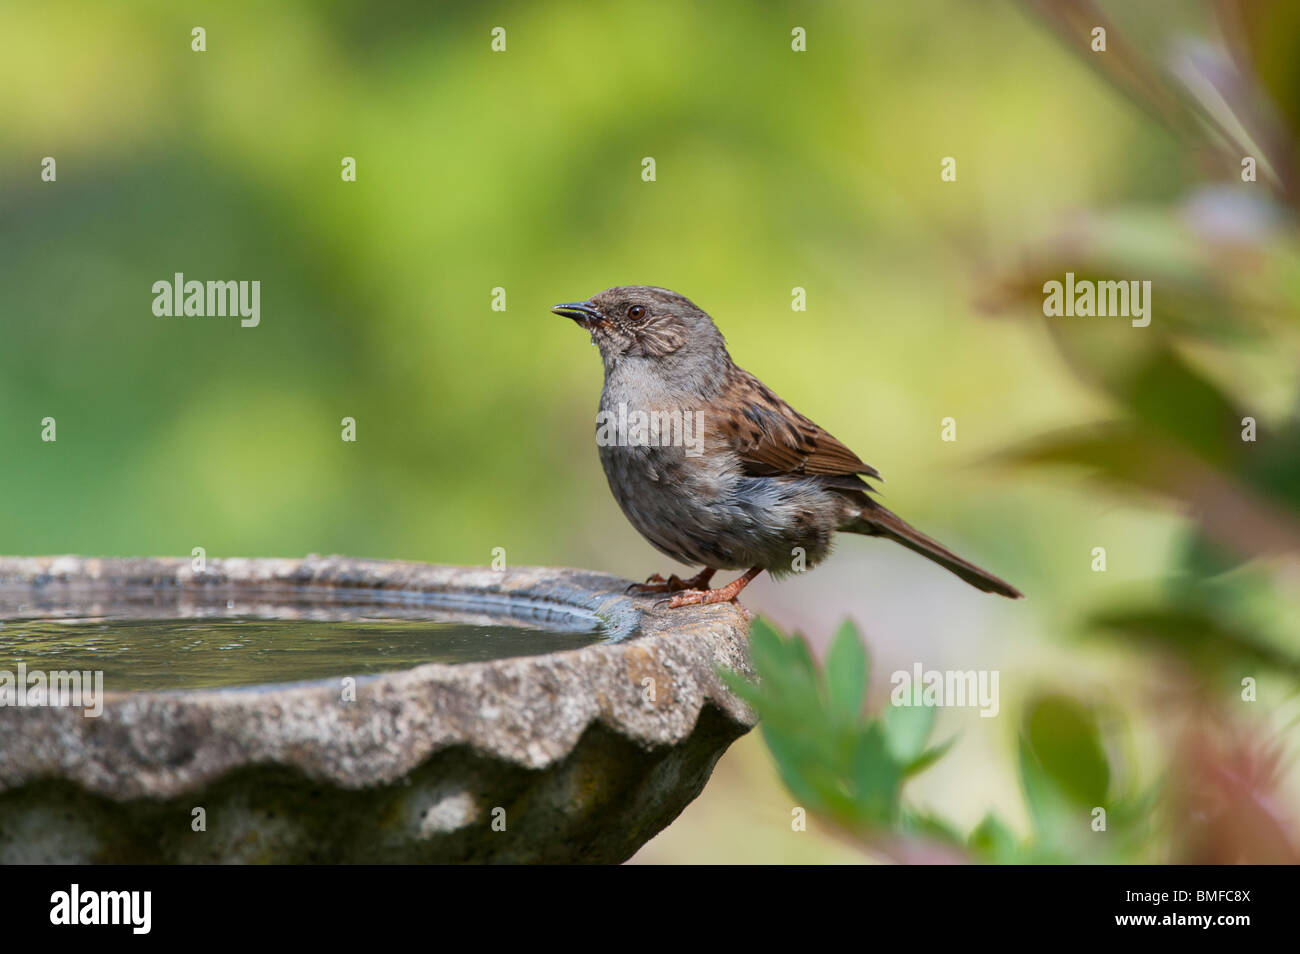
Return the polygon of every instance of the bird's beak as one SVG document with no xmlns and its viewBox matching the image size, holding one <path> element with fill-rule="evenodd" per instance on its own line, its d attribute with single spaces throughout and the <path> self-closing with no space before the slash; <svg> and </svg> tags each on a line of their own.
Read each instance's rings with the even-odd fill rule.
<svg viewBox="0 0 1300 954">
<path fill-rule="evenodd" d="M 590 301 L 555 305 L 551 310 L 555 314 L 570 318 L 586 329 L 590 329 L 598 325 L 608 325 L 608 320 Z"/>
</svg>

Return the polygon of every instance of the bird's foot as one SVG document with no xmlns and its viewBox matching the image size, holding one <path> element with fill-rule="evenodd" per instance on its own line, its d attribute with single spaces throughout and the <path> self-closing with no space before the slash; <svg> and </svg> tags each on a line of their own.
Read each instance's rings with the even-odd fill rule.
<svg viewBox="0 0 1300 954">
<path fill-rule="evenodd" d="M 626 592 L 636 594 L 671 593 L 696 589 L 707 586 L 709 581 L 717 570 L 706 568 L 693 577 L 684 580 L 675 574 L 666 579 L 657 573 L 650 576 L 645 583 L 639 584 L 634 583 L 627 587 Z"/>
<path fill-rule="evenodd" d="M 699 605 L 733 601 L 745 587 L 762 571 L 762 567 L 755 567 L 748 571 L 741 577 L 726 586 L 710 589 L 689 588 L 675 593 L 670 599 L 661 601 L 655 605 L 665 605 L 669 609 L 689 605 Z"/>
</svg>

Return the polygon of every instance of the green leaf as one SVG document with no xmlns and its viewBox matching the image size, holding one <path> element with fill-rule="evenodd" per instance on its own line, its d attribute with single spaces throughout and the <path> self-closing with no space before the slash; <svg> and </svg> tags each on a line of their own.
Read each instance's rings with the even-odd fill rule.
<svg viewBox="0 0 1300 954">
<path fill-rule="evenodd" d="M 1101 741 L 1099 728 L 1094 715 L 1074 699 L 1060 695 L 1045 695 L 1034 700 L 1027 710 L 1022 737 L 1022 752 L 1063 797 L 1078 806 L 1092 807 L 1106 804 L 1110 780 L 1110 766 Z"/>
<path fill-rule="evenodd" d="M 763 618 L 759 617 L 752 622 L 750 640 L 751 659 L 760 678 L 766 674 L 779 672 L 789 655 L 782 635 Z"/>
<path fill-rule="evenodd" d="M 1013 863 L 1020 854 L 1020 847 L 1014 833 L 1001 822 L 994 814 L 990 813 L 975 827 L 968 840 L 968 846 L 986 860 L 997 863 Z"/>
<path fill-rule="evenodd" d="M 862 710 L 869 667 L 867 653 L 854 625 L 847 622 L 839 628 L 827 652 L 825 668 L 819 672 L 805 640 L 798 636 L 784 636 L 766 620 L 756 620 L 752 630 L 751 655 L 757 680 L 752 682 L 737 673 L 723 672 L 725 683 L 756 710 L 761 720 L 761 731 L 786 787 L 804 807 L 851 831 L 881 828 L 906 829 L 912 816 L 902 814 L 901 787 L 905 777 L 933 763 L 951 744 L 925 749 L 934 717 L 932 709 L 887 713 L 886 718 L 865 719 Z"/>
<path fill-rule="evenodd" d="M 1023 732 L 1018 741 L 1018 752 L 1021 781 L 1030 816 L 1033 821 L 1038 843 L 1043 846 L 1051 846 L 1060 841 L 1071 825 L 1075 814 L 1082 814 L 1082 810 L 1073 807 L 1036 757 Z"/>
<path fill-rule="evenodd" d="M 1183 545 L 1182 563 L 1198 582 L 1214 578 L 1235 569 L 1244 562 L 1240 556 L 1224 548 L 1195 528 L 1188 536 Z"/>
<path fill-rule="evenodd" d="M 890 752 L 901 765 L 908 765 L 920 757 L 924 751 L 934 723 L 936 712 L 933 707 L 925 705 L 899 705 L 889 704 L 884 709 L 882 721 L 886 739 Z"/>
<path fill-rule="evenodd" d="M 784 783 L 791 793 L 811 811 L 826 813 L 835 793 L 833 787 L 828 787 L 824 779 L 818 778 L 815 762 L 808 762 L 805 748 L 798 739 L 787 735 L 764 722 L 762 728 L 763 735 Z"/>
<path fill-rule="evenodd" d="M 803 640 L 797 637 L 784 637 L 762 618 L 755 620 L 751 630 L 751 657 L 760 686 L 758 699 L 761 716 L 774 715 L 777 709 L 791 707 L 804 712 L 820 710 L 818 679 L 812 656 Z"/>
<path fill-rule="evenodd" d="M 1300 679 L 1300 656 L 1281 647 L 1279 639 L 1272 639 L 1246 622 L 1225 611 L 1225 600 L 1220 597 L 1218 606 L 1197 605 L 1197 594 L 1187 594 L 1179 607 L 1160 603 L 1120 606 L 1093 614 L 1084 621 L 1090 631 L 1115 636 L 1147 649 L 1172 653 L 1211 677 L 1244 663 L 1253 667 L 1266 667 L 1286 674 L 1293 679 Z M 1235 676 L 1230 682 L 1237 685 Z"/>
<path fill-rule="evenodd" d="M 901 830 L 909 834 L 922 835 L 935 840 L 959 846 L 964 844 L 964 839 L 950 822 L 928 813 L 911 810 L 904 808 L 901 812 L 899 824 Z"/>
<path fill-rule="evenodd" d="M 944 742 L 927 750 L 903 766 L 904 777 L 909 777 L 918 774 L 928 768 L 946 754 L 956 741 L 957 736 L 953 736 Z"/>
<path fill-rule="evenodd" d="M 866 652 L 855 626 L 851 621 L 846 620 L 840 627 L 827 652 L 825 672 L 830 714 L 832 721 L 845 725 L 854 725 L 860 718 L 868 672 Z"/>
<path fill-rule="evenodd" d="M 1242 413 L 1214 383 L 1194 369 L 1170 347 L 1155 348 L 1131 375 L 1113 383 L 1112 390 L 1144 427 L 1160 432 L 1203 458 L 1227 469 L 1235 468 L 1241 458 L 1239 435 Z"/>
<path fill-rule="evenodd" d="M 854 804 L 861 819 L 883 825 L 893 824 L 898 815 L 902 777 L 901 768 L 888 751 L 883 732 L 878 723 L 874 723 L 858 736 L 853 752 L 850 778 L 854 787 Z"/>
</svg>

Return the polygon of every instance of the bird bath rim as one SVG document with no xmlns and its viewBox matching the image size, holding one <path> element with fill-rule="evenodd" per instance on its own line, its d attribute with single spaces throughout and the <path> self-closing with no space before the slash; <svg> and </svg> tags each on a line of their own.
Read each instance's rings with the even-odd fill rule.
<svg viewBox="0 0 1300 954">
<path fill-rule="evenodd" d="M 747 614 L 734 603 L 666 609 L 653 597 L 627 595 L 627 580 L 589 571 L 539 567 L 493 569 L 327 557 L 210 559 L 202 572 L 186 559 L 59 557 L 0 557 L 0 612 L 7 612 L 19 590 L 51 604 L 94 607 L 131 588 L 145 588 L 175 607 L 211 605 L 229 594 L 267 593 L 313 586 L 347 598 L 391 599 L 390 606 L 432 606 L 436 600 L 481 598 L 497 606 L 584 612 L 601 619 L 613 637 L 570 651 L 453 664 L 429 663 L 370 676 L 353 705 L 340 705 L 337 681 L 263 684 L 254 691 L 225 689 L 105 691 L 103 715 L 91 720 L 68 708 L 0 708 L 1 792 L 43 777 L 62 777 L 112 799 L 171 797 L 202 786 L 246 765 L 283 765 L 344 788 L 357 789 L 398 780 L 435 753 L 456 746 L 536 770 L 564 759 L 595 722 L 644 748 L 678 745 L 690 737 L 705 706 L 715 709 L 739 736 L 754 725 L 754 714 L 722 683 L 721 668 L 749 673 Z M 647 701 L 646 680 L 658 691 Z"/>
<path fill-rule="evenodd" d="M 601 574 L 563 568 L 525 567 L 504 570 L 312 556 L 302 560 L 263 558 L 214 559 L 199 572 L 190 560 L 172 558 L 0 557 L 0 624 L 12 619 L 53 620 L 82 617 L 113 619 L 190 619 L 217 618 L 339 620 L 450 618 L 464 623 L 538 625 L 599 635 L 599 643 L 618 643 L 655 630 L 672 621 L 653 605 L 606 589 L 627 583 Z M 275 680 L 227 687 L 126 690 L 135 693 L 245 692 L 337 683 L 333 676 L 306 680 Z M 386 674 L 381 672 L 354 675 L 358 683 Z M 453 664 L 484 665 L 496 660 Z"/>
</svg>

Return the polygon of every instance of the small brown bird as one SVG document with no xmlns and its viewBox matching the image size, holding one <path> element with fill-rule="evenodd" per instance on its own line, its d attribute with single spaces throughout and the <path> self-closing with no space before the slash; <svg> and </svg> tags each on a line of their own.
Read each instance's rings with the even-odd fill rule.
<svg viewBox="0 0 1300 954">
<path fill-rule="evenodd" d="M 779 577 L 798 568 L 809 570 L 829 554 L 835 531 L 889 538 L 935 562 L 982 591 L 1020 599 L 1020 591 L 919 532 L 874 500 L 866 478 L 880 479 L 879 473 L 826 431 L 796 411 L 759 380 L 732 362 L 723 338 L 709 315 L 683 296 L 661 287 L 630 286 L 610 288 L 586 301 L 557 305 L 551 310 L 582 325 L 601 352 L 605 375 L 597 422 L 599 453 L 611 490 L 630 522 L 657 550 L 684 564 L 704 566 L 692 579 L 654 575 L 634 588 L 641 592 L 672 593 L 668 606 L 731 601 L 764 569 Z M 725 587 L 707 588 L 719 569 L 748 571 Z"/>
</svg>

